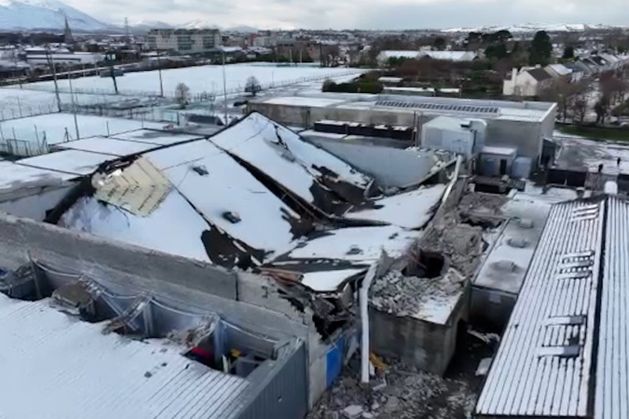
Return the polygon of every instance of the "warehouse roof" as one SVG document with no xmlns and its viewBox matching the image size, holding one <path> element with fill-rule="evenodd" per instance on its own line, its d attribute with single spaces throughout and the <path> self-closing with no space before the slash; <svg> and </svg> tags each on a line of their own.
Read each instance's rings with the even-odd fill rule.
<svg viewBox="0 0 629 419">
<path fill-rule="evenodd" d="M 477 405 L 476 417 L 545 417 L 570 418 L 590 417 L 596 407 L 595 419 L 626 417 L 629 412 L 624 396 L 615 396 L 626 393 L 628 348 L 624 344 L 626 338 L 623 324 L 629 323 L 629 314 L 625 302 L 628 290 L 625 273 L 629 268 L 624 247 L 628 234 L 625 220 L 629 218 L 629 205 L 616 197 L 574 201 L 555 205 L 552 209 L 541 239 Z"/>
<path fill-rule="evenodd" d="M 141 418 L 171 418 L 181 415 L 187 418 L 231 418 L 238 412 L 249 385 L 247 380 L 210 369 L 181 355 L 181 347 L 163 340 L 135 341 L 113 333 L 104 334 L 105 323 L 90 323 L 79 321 L 51 307 L 51 301 L 46 299 L 35 302 L 13 300 L 0 294 L 0 330 L 3 346 L 1 359 L 3 390 L 0 394 L 0 417 L 23 418 L 61 418 L 65 419 L 126 417 Z"/>
</svg>

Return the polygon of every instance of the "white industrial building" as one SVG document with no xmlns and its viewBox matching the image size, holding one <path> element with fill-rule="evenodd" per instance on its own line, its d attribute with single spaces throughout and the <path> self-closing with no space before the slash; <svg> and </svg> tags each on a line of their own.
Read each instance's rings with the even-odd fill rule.
<svg viewBox="0 0 629 419">
<path fill-rule="evenodd" d="M 295 96 L 284 96 L 258 99 L 249 103 L 249 108 L 287 125 L 309 128 L 313 126 L 319 121 L 345 121 L 345 123 L 395 127 L 399 130 L 405 128 L 415 130 L 419 136 L 425 126 L 438 117 L 447 117 L 462 120 L 483 120 L 487 125 L 484 146 L 513 148 L 517 156 L 530 159 L 532 168 L 537 166 L 542 154 L 544 138 L 552 138 L 557 105 L 553 103 L 480 100 L 436 97 L 389 95 L 320 93 Z M 460 123 L 441 120 L 450 127 Z M 455 132 L 460 131 L 461 126 L 453 128 Z M 440 125 L 439 121 L 434 124 Z"/>
<path fill-rule="evenodd" d="M 217 29 L 152 29 L 147 36 L 147 41 L 150 49 L 164 51 L 171 51 L 179 53 L 188 54 L 210 52 L 216 49 L 222 44 L 220 31 Z"/>
</svg>

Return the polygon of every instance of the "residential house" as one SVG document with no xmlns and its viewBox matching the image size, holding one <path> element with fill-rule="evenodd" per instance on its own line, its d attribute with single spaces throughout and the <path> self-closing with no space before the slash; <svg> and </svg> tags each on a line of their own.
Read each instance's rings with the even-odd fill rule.
<svg viewBox="0 0 629 419">
<path fill-rule="evenodd" d="M 515 68 L 512 70 L 511 77 L 503 82 L 503 95 L 508 96 L 535 97 L 539 95 L 541 91 L 552 83 L 553 77 L 546 69 L 539 67 L 522 67 L 519 71 Z"/>
</svg>

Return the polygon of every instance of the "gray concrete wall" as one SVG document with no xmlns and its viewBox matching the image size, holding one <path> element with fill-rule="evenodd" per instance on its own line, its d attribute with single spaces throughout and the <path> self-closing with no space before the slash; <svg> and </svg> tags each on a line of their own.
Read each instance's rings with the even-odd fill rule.
<svg viewBox="0 0 629 419">
<path fill-rule="evenodd" d="M 297 337 L 307 343 L 307 354 L 309 361 L 310 395 L 309 404 L 313 403 L 325 388 L 325 367 L 322 379 L 316 370 L 322 368 L 315 361 L 321 358 L 326 348 L 312 322 L 310 311 L 300 312 L 287 301 L 279 297 L 276 284 L 270 279 L 257 275 L 231 272 L 205 263 L 126 244 L 105 240 L 92 235 L 74 232 L 51 225 L 0 213 L 0 266 L 13 269 L 33 259 L 62 272 L 72 272 L 81 273 L 102 284 L 112 291 L 121 294 L 138 294 L 150 290 L 160 295 L 164 302 L 203 308 L 217 313 L 235 325 L 277 339 Z"/>
<path fill-rule="evenodd" d="M 380 146 L 348 143 L 328 138 L 317 138 L 311 137 L 306 140 L 337 156 L 359 170 L 373 177 L 379 185 L 386 187 L 405 187 L 418 184 L 427 176 L 434 164 L 434 160 L 431 154 L 421 156 L 416 152 Z"/>
<path fill-rule="evenodd" d="M 448 322 L 444 326 L 409 317 L 399 317 L 370 308 L 370 340 L 374 352 L 382 356 L 400 359 L 426 371 L 440 375 L 444 374 L 456 349 L 457 328 L 460 320 L 467 320 L 469 315 L 469 287 L 463 294 Z"/>
</svg>

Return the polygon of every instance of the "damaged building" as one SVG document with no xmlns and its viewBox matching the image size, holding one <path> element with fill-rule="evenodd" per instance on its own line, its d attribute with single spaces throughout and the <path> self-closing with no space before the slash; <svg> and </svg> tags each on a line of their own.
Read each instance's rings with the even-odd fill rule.
<svg viewBox="0 0 629 419">
<path fill-rule="evenodd" d="M 83 381 L 94 375 L 120 374 L 135 390 L 117 408 L 136 417 L 304 417 L 310 409 L 313 419 L 336 417 L 410 418 L 414 414 L 437 418 L 468 417 L 622 417 L 627 411 L 617 397 L 623 376 L 604 372 L 622 369 L 627 350 L 612 335 L 623 336 L 618 325 L 627 319 L 620 307 L 625 202 L 608 182 L 606 195 L 599 185 L 586 191 L 561 183 L 535 184 L 528 176 L 543 167 L 547 134 L 551 136 L 555 105 L 502 102 L 430 102 L 439 98 L 412 98 L 414 105 L 327 102 L 319 96 L 316 127 L 306 130 L 289 128 L 255 111 L 214 134 L 143 130 L 58 144 L 52 153 L 0 164 L 0 292 L 0 314 L 14 324 L 16 313 L 24 312 L 23 324 L 6 326 L 13 346 L 28 345 L 35 322 L 41 334 L 63 328 L 46 352 L 70 352 L 75 334 L 87 343 L 76 355 L 86 360 L 93 344 L 101 346 L 109 368 L 86 361 L 76 373 Z M 365 107 L 388 109 L 367 114 L 404 118 L 373 123 L 352 115 Z M 103 382 L 103 406 L 119 395 L 113 380 Z M 23 378 L 8 397 L 45 384 Z M 38 359 L 39 354 L 15 349 L 10 362 Z M 484 352 L 477 378 L 477 354 L 465 352 L 480 341 Z M 418 113 L 422 109 L 421 131 L 407 119 Z M 60 390 L 50 396 L 71 404 L 72 397 Z M 53 374 L 69 374 L 63 357 Z M 74 407 L 54 417 L 79 417 Z M 466 370 L 454 379 L 448 373 L 464 364 Z M 10 399 L 5 412 L 17 412 L 18 402 Z M 286 106 L 309 106 L 303 97 Z M 84 409 L 96 398 L 86 390 Z M 285 98 L 259 101 L 284 106 Z M 299 117 L 315 118 L 312 111 L 299 110 Z M 33 378 L 42 375 L 33 364 Z M 30 417 L 43 416 L 35 408 Z"/>
<path fill-rule="evenodd" d="M 195 322 L 163 318 L 165 324 L 154 324 L 152 306 L 171 294 L 179 295 L 172 310 L 188 309 L 189 292 L 212 301 L 200 311 L 222 324 L 251 334 L 249 341 L 290 342 L 291 354 L 301 354 L 299 374 L 306 380 L 289 395 L 280 387 L 259 390 L 279 392 L 271 406 L 282 408 L 278 401 L 285 400 L 287 410 L 267 417 L 300 417 L 340 375 L 346 357 L 355 352 L 360 326 L 355 320 L 358 306 L 354 296 L 361 281 L 384 252 L 392 261 L 403 257 L 423 233 L 456 178 L 457 158 L 448 152 L 422 160 L 417 150 L 403 151 L 403 159 L 414 155 L 425 166 L 421 172 L 409 172 L 404 181 L 381 177 L 377 169 L 368 174 L 256 112 L 213 136 L 144 130 L 59 144 L 53 153 L 11 162 L 3 162 L 0 174 L 0 210 L 21 218 L 3 216 L 0 223 L 5 249 L 0 264 L 9 278 L 26 265 L 40 274 L 25 286 L 38 292 L 21 295 L 5 290 L 13 299 L 36 300 L 32 304 L 46 304 L 69 287 L 85 289 L 80 301 L 99 301 L 100 295 L 111 295 L 111 301 L 102 302 L 113 316 L 97 315 L 99 328 L 111 329 L 111 322 L 126 330 L 132 326 L 140 328 L 129 333 L 128 340 L 169 339 L 168 327 L 174 332 L 188 330 Z M 220 346 L 227 351 L 213 357 L 220 368 L 223 356 L 234 363 L 259 349 L 227 341 Z M 284 351 L 268 343 L 262 361 L 279 364 Z M 236 395 L 239 405 L 231 417 L 247 417 L 241 407 L 249 402 Z M 49 275 L 61 278 L 74 278 L 75 282 L 50 283 Z M 275 382 L 260 374 L 261 382 Z M 40 291 L 43 280 L 48 291 Z M 210 402 L 195 400 L 201 406 Z"/>
</svg>

